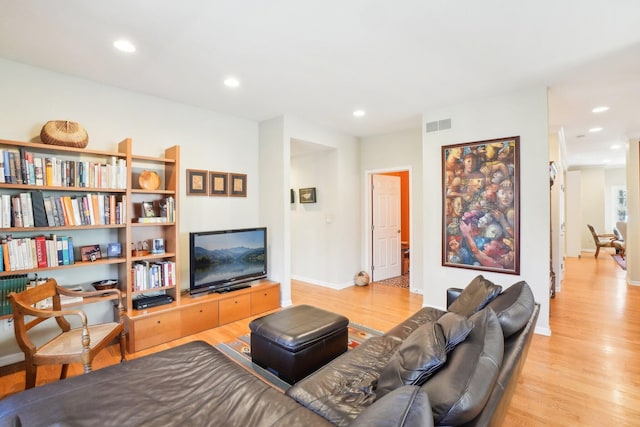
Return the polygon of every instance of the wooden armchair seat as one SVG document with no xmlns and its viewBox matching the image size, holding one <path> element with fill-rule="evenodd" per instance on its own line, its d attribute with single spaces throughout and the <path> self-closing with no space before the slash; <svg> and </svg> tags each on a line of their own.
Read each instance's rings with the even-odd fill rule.
<svg viewBox="0 0 640 427">
<path fill-rule="evenodd" d="M 608 234 L 598 234 L 593 226 L 589 224 L 586 224 L 594 240 L 596 247 L 595 258 L 597 258 L 599 254 L 600 248 L 605 247 L 615 247 L 614 242 L 616 239 L 616 235 L 612 233 Z"/>
<path fill-rule="evenodd" d="M 120 291 L 115 289 L 87 292 L 72 291 L 57 285 L 56 279 L 49 279 L 47 282 L 19 293 L 12 292 L 7 297 L 12 305 L 15 336 L 18 343 L 25 356 L 26 388 L 35 387 L 37 366 L 48 364 L 62 364 L 60 379 L 66 378 L 69 363 L 82 363 L 85 373 L 90 372 L 93 357 L 115 339 L 120 341 L 121 362 L 125 360 L 124 308 Z M 113 294 L 118 307 L 118 317 L 117 321 L 89 326 L 86 315 L 82 310 L 71 308 L 62 310 L 60 295 L 88 297 L 99 297 L 108 294 Z M 37 348 L 27 332 L 49 318 L 55 318 L 61 333 Z M 65 316 L 78 316 L 82 326 L 73 329 Z M 44 309 L 35 308 L 36 304 L 50 298 L 53 306 Z"/>
</svg>

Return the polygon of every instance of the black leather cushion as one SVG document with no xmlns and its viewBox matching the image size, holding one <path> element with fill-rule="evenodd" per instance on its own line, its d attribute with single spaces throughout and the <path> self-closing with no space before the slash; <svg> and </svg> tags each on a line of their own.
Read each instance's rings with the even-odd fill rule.
<svg viewBox="0 0 640 427">
<path fill-rule="evenodd" d="M 440 325 L 434 322 L 428 322 L 418 328 L 403 342 L 384 368 L 378 380 L 376 391 L 376 398 L 380 398 L 386 394 L 404 385 L 422 385 L 446 360 L 446 341 Z"/>
<path fill-rule="evenodd" d="M 480 274 L 470 282 L 460 295 L 448 308 L 448 310 L 468 317 L 481 310 L 491 301 L 500 294 L 502 287 L 493 283 L 485 278 Z"/>
<path fill-rule="evenodd" d="M 533 294 L 528 284 L 524 281 L 520 281 L 505 290 L 487 305 L 495 312 L 502 327 L 505 339 L 509 337 L 524 327 L 530 318 L 535 308 L 535 302 Z"/>
<path fill-rule="evenodd" d="M 377 400 L 363 411 L 349 427 L 424 427 L 433 426 L 433 419 L 430 402 L 426 393 L 419 386 L 402 386 Z"/>
<path fill-rule="evenodd" d="M 501 327 L 496 315 L 490 308 L 485 308 L 470 318 L 474 325 L 473 329 L 466 339 L 447 355 L 447 361 L 422 387 L 427 393 L 432 406 L 435 425 L 461 425 L 475 418 L 482 410 L 487 402 L 496 380 L 501 366 L 504 349 L 504 341 Z"/>
<path fill-rule="evenodd" d="M 449 352 L 465 339 L 471 331 L 473 327 L 473 323 L 466 317 L 453 312 L 448 312 L 438 319 L 437 323 L 441 325 L 446 341 L 446 351 Z"/>
</svg>

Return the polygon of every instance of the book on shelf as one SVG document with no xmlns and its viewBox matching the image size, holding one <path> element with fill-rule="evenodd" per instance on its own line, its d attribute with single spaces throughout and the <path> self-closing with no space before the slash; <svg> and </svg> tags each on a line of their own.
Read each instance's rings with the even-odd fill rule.
<svg viewBox="0 0 640 427">
<path fill-rule="evenodd" d="M 0 183 L 24 184 L 40 186 L 73 187 L 83 187 L 113 189 L 126 189 L 127 173 L 126 159 L 113 156 L 101 163 L 78 160 L 64 160 L 51 156 L 41 156 L 24 147 L 14 148 L 0 148 Z"/>
<path fill-rule="evenodd" d="M 0 244 L 0 249 L 2 260 L 2 268 L 0 271 L 16 271 L 20 270 L 53 267 L 61 265 L 71 265 L 75 263 L 73 239 L 69 236 L 60 236 L 53 234 L 48 238 L 40 234 L 34 237 L 14 238 L 9 235 L 4 238 Z"/>
<path fill-rule="evenodd" d="M 170 287 L 175 285 L 175 263 L 171 261 L 160 261 L 156 262 L 144 261 L 138 261 L 133 264 L 131 269 L 132 285 L 132 291 L 142 291 L 165 287 Z"/>
<path fill-rule="evenodd" d="M 29 280 L 27 274 L 21 274 L 19 275 L 12 275 L 0 278 L 0 315 L 7 315 L 12 313 L 11 305 L 9 300 L 5 297 L 12 292 L 18 293 L 26 290 Z"/>
</svg>

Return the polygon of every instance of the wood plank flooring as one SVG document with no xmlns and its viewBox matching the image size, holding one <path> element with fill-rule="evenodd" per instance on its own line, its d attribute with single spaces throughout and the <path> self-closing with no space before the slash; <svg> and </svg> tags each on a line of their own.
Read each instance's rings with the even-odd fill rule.
<svg viewBox="0 0 640 427">
<path fill-rule="evenodd" d="M 596 261 L 591 253 L 584 253 L 581 258 L 567 258 L 567 269 L 561 292 L 551 301 L 550 314 L 551 337 L 535 335 L 505 421 L 504 426 L 640 426 L 640 287 L 625 285 L 625 273 L 604 251 Z M 337 291 L 293 281 L 292 298 L 295 304 L 309 304 L 344 314 L 354 322 L 385 331 L 403 320 L 422 306 L 422 297 L 397 288 L 386 286 L 352 287 L 341 291 Z M 248 332 L 249 318 L 127 356 L 132 359 L 193 340 L 203 340 L 213 344 L 228 341 Z M 0 377 L 0 398 L 24 389 L 24 372 L 13 372 Z M 93 364 L 95 369 L 117 363 L 119 358 L 117 347 L 113 346 L 100 354 Z M 56 381 L 59 374 L 59 368 L 43 367 L 38 370 L 38 384 Z M 82 371 L 80 366 L 70 366 L 70 375 L 79 375 Z"/>
</svg>

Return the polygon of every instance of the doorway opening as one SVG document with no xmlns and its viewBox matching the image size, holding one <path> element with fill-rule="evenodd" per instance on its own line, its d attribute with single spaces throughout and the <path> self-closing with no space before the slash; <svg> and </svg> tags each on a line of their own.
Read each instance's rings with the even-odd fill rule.
<svg viewBox="0 0 640 427">
<path fill-rule="evenodd" d="M 366 234 L 368 262 L 372 282 L 380 283 L 410 289 L 411 285 L 411 240 L 410 189 L 411 173 L 410 168 L 401 167 L 392 169 L 371 171 L 367 172 L 366 182 L 368 183 L 367 200 L 367 229 Z"/>
</svg>

